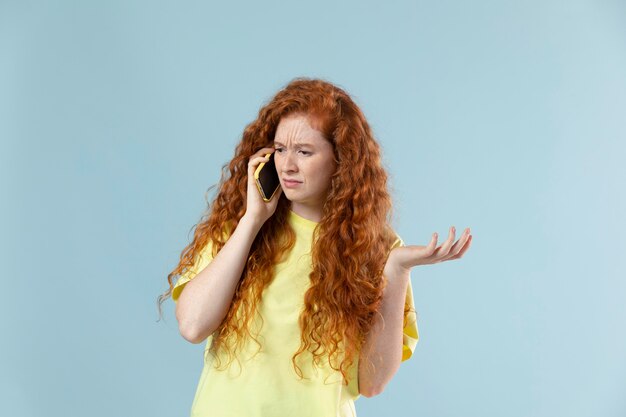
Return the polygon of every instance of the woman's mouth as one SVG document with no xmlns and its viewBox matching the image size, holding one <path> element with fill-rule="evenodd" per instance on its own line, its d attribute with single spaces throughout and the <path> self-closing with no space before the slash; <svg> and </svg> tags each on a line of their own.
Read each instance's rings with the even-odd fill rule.
<svg viewBox="0 0 626 417">
<path fill-rule="evenodd" d="M 288 188 L 294 188 L 298 187 L 301 183 L 302 182 L 290 180 L 283 180 L 284 185 Z"/>
</svg>

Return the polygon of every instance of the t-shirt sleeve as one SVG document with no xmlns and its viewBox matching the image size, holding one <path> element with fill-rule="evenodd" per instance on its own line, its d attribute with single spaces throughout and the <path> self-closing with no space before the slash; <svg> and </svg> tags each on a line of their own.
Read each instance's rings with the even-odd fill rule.
<svg viewBox="0 0 626 417">
<path fill-rule="evenodd" d="M 403 343 L 402 362 L 408 359 L 412 356 L 419 338 L 419 334 L 417 325 L 417 321 L 410 278 L 407 289 L 405 305 L 409 306 L 412 310 L 407 313 L 406 323 L 403 329 Z"/>
<path fill-rule="evenodd" d="M 176 303 L 185 285 L 199 273 L 210 264 L 213 259 L 212 251 L 213 243 L 211 239 L 209 238 L 207 243 L 201 251 L 197 254 L 192 267 L 191 267 L 179 277 L 172 290 L 172 300 Z M 234 223 L 232 221 L 222 228 L 222 241 L 227 241 L 233 228 Z"/>
<path fill-rule="evenodd" d="M 410 279 L 409 280 L 405 300 L 405 311 L 408 306 L 410 310 L 405 316 L 405 324 L 403 330 L 402 362 L 409 359 L 412 355 L 419 339 L 419 333 L 417 323 L 417 316 L 415 310 L 412 287 Z M 401 246 L 404 246 L 404 243 L 400 236 L 398 236 L 391 249 Z"/>
<path fill-rule="evenodd" d="M 172 300 L 176 303 L 185 285 L 207 266 L 208 266 L 213 259 L 212 252 L 212 242 L 209 238 L 209 241 L 196 257 L 193 266 L 189 268 L 186 272 L 181 275 L 175 284 L 172 291 Z"/>
</svg>

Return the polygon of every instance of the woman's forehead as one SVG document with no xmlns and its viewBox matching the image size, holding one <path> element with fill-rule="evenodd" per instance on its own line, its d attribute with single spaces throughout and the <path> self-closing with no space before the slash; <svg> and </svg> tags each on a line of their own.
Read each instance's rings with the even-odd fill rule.
<svg viewBox="0 0 626 417">
<path fill-rule="evenodd" d="M 277 128 L 274 139 L 274 143 L 284 145 L 290 144 L 303 146 L 307 145 L 320 145 L 326 140 L 322 132 L 312 127 L 305 116 L 299 117 L 291 117 L 287 119 L 282 119 Z"/>
</svg>

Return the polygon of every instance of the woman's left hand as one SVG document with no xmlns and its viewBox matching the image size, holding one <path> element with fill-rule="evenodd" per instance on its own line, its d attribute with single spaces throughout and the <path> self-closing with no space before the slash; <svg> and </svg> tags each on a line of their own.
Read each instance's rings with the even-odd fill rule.
<svg viewBox="0 0 626 417">
<path fill-rule="evenodd" d="M 387 263 L 397 272 L 401 272 L 408 273 L 412 267 L 419 265 L 433 264 L 449 260 L 460 259 L 470 247 L 472 236 L 468 227 L 459 240 L 454 243 L 455 235 L 455 228 L 451 227 L 448 239 L 442 245 L 437 248 L 437 233 L 433 233 L 430 243 L 426 246 L 410 245 L 394 248 L 390 254 Z"/>
</svg>

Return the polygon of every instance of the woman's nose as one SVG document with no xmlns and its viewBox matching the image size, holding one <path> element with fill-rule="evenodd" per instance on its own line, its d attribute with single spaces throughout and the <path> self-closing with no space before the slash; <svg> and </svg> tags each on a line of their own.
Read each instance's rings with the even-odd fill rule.
<svg viewBox="0 0 626 417">
<path fill-rule="evenodd" d="M 288 152 L 287 151 L 283 159 L 283 169 L 289 171 L 297 170 L 297 165 L 295 162 L 295 158 Z"/>
</svg>

